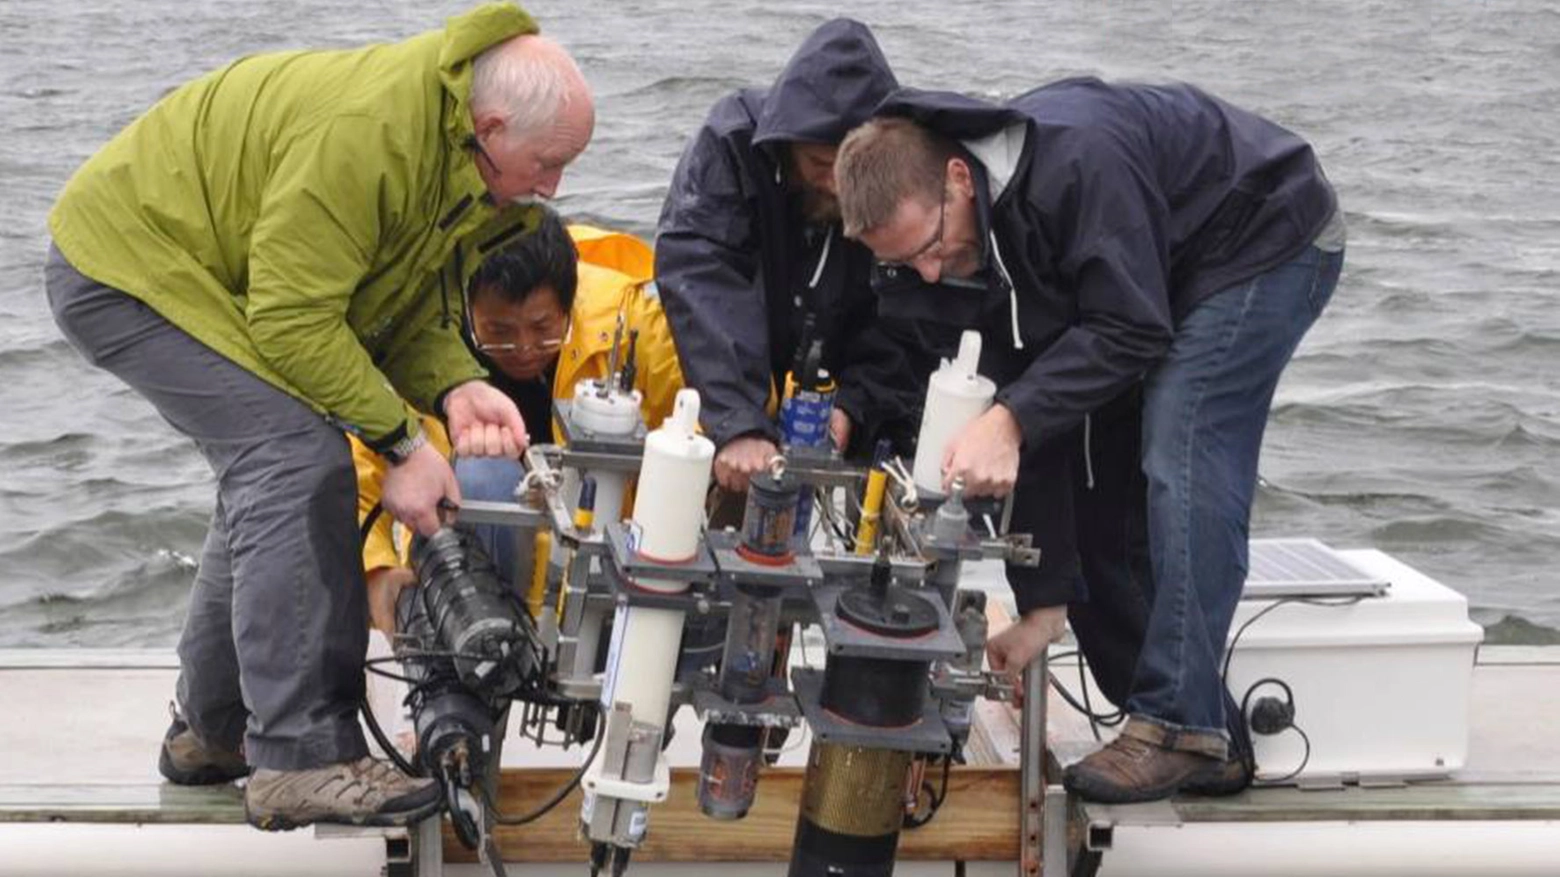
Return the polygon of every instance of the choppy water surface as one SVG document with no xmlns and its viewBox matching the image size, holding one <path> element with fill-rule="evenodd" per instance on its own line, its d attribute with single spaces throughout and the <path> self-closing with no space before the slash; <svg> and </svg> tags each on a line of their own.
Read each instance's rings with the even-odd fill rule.
<svg viewBox="0 0 1560 877">
<path fill-rule="evenodd" d="M 681 144 L 716 98 L 736 86 L 769 81 L 808 29 L 841 10 L 871 23 L 903 82 L 1003 97 L 1067 74 L 1190 81 L 1272 116 L 1312 139 L 1338 188 L 1351 225 L 1348 263 L 1339 293 L 1286 375 L 1266 442 L 1256 533 L 1317 535 L 1337 545 L 1381 547 L 1470 595 L 1479 616 L 1503 638 L 1553 642 L 1560 610 L 1560 185 L 1560 12 L 1547 3 L 1451 0 L 1272 3 L 1158 2 L 791 3 L 667 2 L 566 3 L 531 4 L 545 30 L 572 46 L 600 97 L 597 140 L 565 181 L 564 211 L 648 234 Z M 0 507 L 0 645 L 165 645 L 175 638 L 214 491 L 201 458 L 133 393 L 82 363 L 48 320 L 41 287 L 46 212 L 55 192 L 79 162 L 168 88 L 240 54 L 283 47 L 347 45 L 430 29 L 467 4 L 260 0 L 244 3 L 83 0 L 7 0 L 0 8 Z"/>
</svg>

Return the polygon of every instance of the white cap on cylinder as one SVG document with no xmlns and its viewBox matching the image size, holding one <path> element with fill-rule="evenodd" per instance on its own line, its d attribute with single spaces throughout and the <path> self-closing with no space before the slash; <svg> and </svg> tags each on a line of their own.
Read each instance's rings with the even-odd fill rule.
<svg viewBox="0 0 1560 877">
<path fill-rule="evenodd" d="M 715 448 L 711 441 L 697 432 L 700 401 L 697 391 L 686 388 L 677 392 L 673 411 L 660 427 L 647 435 L 632 516 L 637 551 L 645 557 L 667 562 L 682 562 L 696 554 Z"/>
<path fill-rule="evenodd" d="M 942 479 L 941 462 L 946 445 L 969 423 L 989 408 L 996 392 L 995 383 L 977 373 L 982 341 L 979 331 L 967 330 L 962 334 L 958 353 L 953 360 L 945 360 L 929 380 L 912 475 L 918 491 L 934 494 L 941 493 Z"/>
</svg>

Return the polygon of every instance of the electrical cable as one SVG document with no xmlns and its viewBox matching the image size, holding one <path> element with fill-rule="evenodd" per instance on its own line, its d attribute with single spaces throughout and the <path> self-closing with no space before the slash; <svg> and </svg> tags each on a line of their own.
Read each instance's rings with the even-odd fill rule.
<svg viewBox="0 0 1560 877">
<path fill-rule="evenodd" d="M 372 530 L 378 519 L 384 511 L 382 502 L 376 501 L 370 509 L 360 527 L 360 534 L 362 541 L 366 543 Z"/>
<path fill-rule="evenodd" d="M 1332 600 L 1309 597 L 1287 597 L 1279 598 L 1250 617 L 1237 629 L 1226 651 L 1221 671 L 1221 682 L 1228 691 L 1229 668 L 1236 649 L 1243 635 L 1255 622 L 1285 604 L 1300 604 L 1324 607 L 1343 607 L 1355 605 L 1363 600 L 1365 595 L 1355 596 Z M 1253 786 L 1267 786 L 1285 783 L 1297 777 L 1308 764 L 1312 749 L 1309 737 L 1291 717 L 1287 726 L 1297 732 L 1303 740 L 1305 749 L 1300 765 L 1294 770 L 1282 777 L 1259 781 L 1255 779 L 1256 770 L 1254 746 L 1247 747 L 1245 751 L 1239 753 L 1245 764 Z M 1257 681 L 1248 687 L 1241 700 L 1241 722 L 1246 728 L 1250 728 L 1249 701 L 1255 690 L 1265 684 L 1277 684 L 1285 690 L 1288 705 L 1293 715 L 1294 701 L 1292 690 L 1287 683 L 1280 679 L 1269 677 Z"/>
<path fill-rule="evenodd" d="M 599 711 L 591 750 L 579 768 L 564 785 L 545 801 L 529 812 L 516 817 L 507 817 L 498 809 L 485 785 L 479 786 L 479 790 L 489 811 L 493 816 L 495 823 L 508 826 L 519 826 L 528 824 L 539 819 L 555 808 L 577 788 L 599 752 L 605 735 L 605 718 Z"/>
<path fill-rule="evenodd" d="M 917 795 L 917 801 L 922 791 L 926 794 L 929 802 L 927 810 L 923 816 L 913 812 L 905 814 L 902 825 L 909 830 L 917 829 L 931 822 L 946 798 L 953 759 L 952 755 L 946 755 L 941 758 L 943 768 L 938 790 L 934 790 L 929 780 L 924 780 Z"/>
<path fill-rule="evenodd" d="M 1257 690 L 1266 685 L 1276 685 L 1284 691 L 1286 701 L 1291 711 L 1285 730 L 1293 730 L 1299 734 L 1304 744 L 1304 752 L 1298 767 L 1283 776 L 1258 782 L 1254 780 L 1253 786 L 1263 786 L 1280 785 L 1292 780 L 1302 772 L 1308 764 L 1312 749 L 1309 737 L 1300 726 L 1294 723 L 1292 713 L 1294 709 L 1294 698 L 1292 688 L 1281 679 L 1274 677 L 1266 677 L 1255 682 L 1247 688 L 1240 705 L 1242 717 L 1249 727 L 1251 720 L 1251 699 Z"/>
<path fill-rule="evenodd" d="M 1048 677 L 1052 688 L 1074 709 L 1089 719 L 1097 740 L 1101 739 L 1097 726 L 1114 727 L 1125 721 L 1126 715 L 1123 710 L 1102 714 L 1093 711 L 1084 674 L 1082 657 L 1077 650 L 1057 652 L 1049 658 L 1053 662 L 1072 657 L 1078 658 L 1077 662 L 1083 699 L 1082 703 L 1069 691 L 1054 672 L 1048 672 Z"/>
<path fill-rule="evenodd" d="M 403 773 L 413 777 L 423 777 L 423 773 L 416 765 L 408 762 L 390 740 L 380 724 L 365 694 L 360 703 L 360 710 L 371 735 L 387 756 Z M 365 671 L 410 685 L 411 689 L 407 695 L 406 702 L 418 695 L 426 680 L 415 680 L 379 669 L 377 665 L 382 663 L 460 657 L 467 657 L 451 652 L 421 652 L 364 660 Z"/>
<path fill-rule="evenodd" d="M 407 761 L 389 739 L 376 719 L 366 694 L 360 702 L 360 709 L 372 736 L 390 760 L 402 772 L 413 777 L 421 777 L 422 773 L 415 766 Z"/>
</svg>

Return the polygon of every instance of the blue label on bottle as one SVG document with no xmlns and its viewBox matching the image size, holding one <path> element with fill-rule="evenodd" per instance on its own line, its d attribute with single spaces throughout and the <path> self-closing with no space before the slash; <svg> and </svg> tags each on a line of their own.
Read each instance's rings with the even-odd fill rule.
<svg viewBox="0 0 1560 877">
<path fill-rule="evenodd" d="M 825 447 L 829 441 L 829 424 L 835 394 L 831 391 L 799 390 L 783 403 L 780 414 L 782 434 L 786 443 L 794 447 Z"/>
</svg>

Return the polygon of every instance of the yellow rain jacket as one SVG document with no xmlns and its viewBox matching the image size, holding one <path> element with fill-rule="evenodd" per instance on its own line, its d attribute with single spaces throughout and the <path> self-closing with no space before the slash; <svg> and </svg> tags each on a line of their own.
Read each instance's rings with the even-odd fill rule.
<svg viewBox="0 0 1560 877">
<path fill-rule="evenodd" d="M 578 286 L 572 309 L 569 332 L 561 348 L 553 385 L 553 399 L 569 399 L 580 379 L 605 377 L 618 315 L 623 313 L 625 356 L 628 332 L 638 330 L 635 387 L 642 393 L 641 412 L 648 428 L 656 428 L 672 410 L 675 395 L 683 382 L 674 344 L 653 285 L 653 260 L 651 247 L 632 235 L 581 225 L 568 227 L 579 253 Z M 358 475 L 359 519 L 361 523 L 379 501 L 386 464 L 381 457 L 353 438 L 353 453 Z M 405 540 L 395 541 L 389 516 L 380 515 L 364 547 L 365 570 L 403 564 Z M 438 418 L 423 415 L 423 426 L 433 444 L 448 456 L 451 445 Z"/>
</svg>

